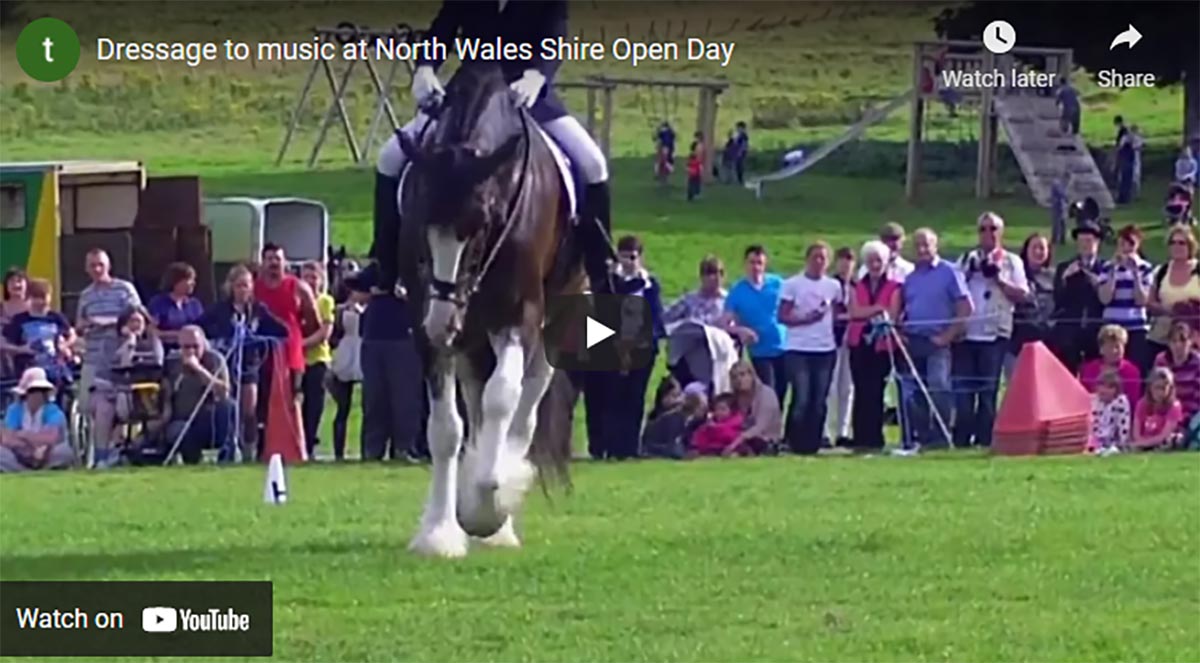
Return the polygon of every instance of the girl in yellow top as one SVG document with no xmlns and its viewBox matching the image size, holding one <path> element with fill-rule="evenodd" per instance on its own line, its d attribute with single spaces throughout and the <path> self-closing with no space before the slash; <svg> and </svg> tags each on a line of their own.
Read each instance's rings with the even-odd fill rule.
<svg viewBox="0 0 1200 663">
<path fill-rule="evenodd" d="M 302 418 L 309 459 L 314 458 L 314 450 L 319 441 L 317 436 L 325 403 L 324 380 L 329 365 L 332 359 L 332 352 L 329 341 L 334 323 L 335 301 L 327 291 L 325 266 L 320 262 L 310 261 L 303 264 L 301 276 L 315 294 L 317 316 L 320 324 L 316 331 L 304 338 L 303 345 L 305 350 L 306 366 L 302 381 Z"/>
</svg>

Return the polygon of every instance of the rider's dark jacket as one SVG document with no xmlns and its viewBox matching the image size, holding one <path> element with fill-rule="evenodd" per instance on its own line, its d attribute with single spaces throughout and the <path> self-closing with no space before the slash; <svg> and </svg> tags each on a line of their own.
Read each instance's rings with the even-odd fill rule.
<svg viewBox="0 0 1200 663">
<path fill-rule="evenodd" d="M 508 44 L 528 44 L 530 58 L 502 59 L 500 63 L 506 79 L 510 83 L 520 78 L 526 69 L 536 69 L 546 78 L 545 84 L 531 112 L 537 122 L 546 122 L 563 116 L 568 113 L 553 89 L 553 81 L 561 60 L 544 58 L 542 39 L 567 38 L 567 0 L 509 0 L 502 11 L 498 0 L 445 0 L 425 36 L 426 39 L 434 38 L 445 44 L 449 54 L 456 53 L 454 39 L 476 39 L 494 44 L 498 39 Z M 443 63 L 435 59 L 418 59 L 417 65 L 432 65 L 435 69 Z"/>
</svg>

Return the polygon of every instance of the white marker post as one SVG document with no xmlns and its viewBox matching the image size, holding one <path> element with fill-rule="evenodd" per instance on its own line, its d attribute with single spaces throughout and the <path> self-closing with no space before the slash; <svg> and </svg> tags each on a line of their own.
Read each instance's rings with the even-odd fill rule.
<svg viewBox="0 0 1200 663">
<path fill-rule="evenodd" d="M 263 497 L 265 503 L 279 505 L 287 502 L 287 489 L 281 454 L 273 454 L 269 462 Z"/>
</svg>

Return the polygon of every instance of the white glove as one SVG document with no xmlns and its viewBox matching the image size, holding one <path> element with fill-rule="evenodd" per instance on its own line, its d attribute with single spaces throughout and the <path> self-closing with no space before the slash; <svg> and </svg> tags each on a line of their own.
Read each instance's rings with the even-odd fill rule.
<svg viewBox="0 0 1200 663">
<path fill-rule="evenodd" d="M 418 105 L 422 104 L 432 96 L 436 95 L 442 98 L 445 94 L 445 90 L 436 75 L 432 67 L 428 65 L 417 66 L 413 76 L 412 93 Z"/>
<path fill-rule="evenodd" d="M 510 86 L 511 90 L 515 93 L 516 100 L 518 104 L 526 107 L 531 107 L 535 102 L 545 83 L 545 78 L 542 73 L 534 69 L 526 69 L 521 78 L 513 82 Z"/>
</svg>

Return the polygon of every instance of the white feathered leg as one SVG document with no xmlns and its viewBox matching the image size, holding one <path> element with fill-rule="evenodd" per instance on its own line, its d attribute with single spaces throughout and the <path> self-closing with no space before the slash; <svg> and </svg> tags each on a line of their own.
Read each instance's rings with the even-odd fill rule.
<svg viewBox="0 0 1200 663">
<path fill-rule="evenodd" d="M 519 509 L 525 495 L 537 474 L 527 457 L 536 428 L 538 407 L 550 385 L 554 372 L 546 359 L 544 349 L 540 344 L 530 348 L 528 363 L 523 381 L 521 394 L 506 441 L 499 458 L 501 482 L 497 497 L 502 511 L 509 514 L 503 525 L 495 534 L 482 540 L 485 545 L 497 547 L 519 547 L 521 543 L 514 526 L 514 515 Z"/>
<path fill-rule="evenodd" d="M 469 485 L 460 486 L 459 502 L 462 509 L 458 517 L 468 533 L 481 538 L 491 536 L 500 530 L 509 514 L 503 510 L 499 500 L 499 490 L 506 478 L 506 438 L 519 404 L 525 365 L 523 346 L 516 328 L 492 335 L 490 339 L 496 361 L 494 370 L 484 385 L 481 401 L 481 423 L 467 462 L 471 463 Z"/>
<path fill-rule="evenodd" d="M 432 462 L 431 485 L 419 531 L 410 544 L 409 549 L 419 554 L 452 558 L 466 556 L 468 548 L 468 536 L 458 522 L 456 496 L 458 454 L 464 429 L 456 408 L 456 380 L 454 370 L 455 361 L 452 357 L 445 360 L 440 377 L 441 389 L 432 394 L 428 433 Z"/>
</svg>

